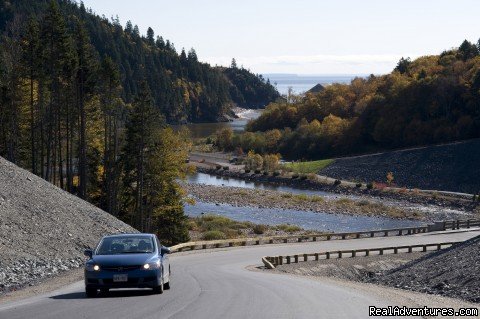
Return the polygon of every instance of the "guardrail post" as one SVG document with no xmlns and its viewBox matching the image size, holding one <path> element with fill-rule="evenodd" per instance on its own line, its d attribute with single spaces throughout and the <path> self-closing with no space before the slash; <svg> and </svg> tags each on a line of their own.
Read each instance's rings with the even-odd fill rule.
<svg viewBox="0 0 480 319">
<path fill-rule="evenodd" d="M 384 232 L 384 237 L 388 237 L 389 236 L 389 232 L 387 231 Z"/>
<path fill-rule="evenodd" d="M 269 244 L 273 244 L 273 239 L 270 239 L 269 242 Z"/>
<path fill-rule="evenodd" d="M 258 245 L 260 245 L 260 240 L 256 240 L 255 244 Z"/>
<path fill-rule="evenodd" d="M 357 239 L 359 239 L 361 235 L 360 233 L 357 233 L 356 236 Z"/>
<path fill-rule="evenodd" d="M 304 254 L 303 258 L 304 256 L 304 260 L 305 262 L 308 261 L 308 254 Z"/>
<path fill-rule="evenodd" d="M 399 236 L 401 236 L 403 232 L 401 231 L 403 230 L 399 230 L 398 235 Z"/>
<path fill-rule="evenodd" d="M 331 240 L 331 235 L 327 235 L 326 238 L 327 240 Z"/>
<path fill-rule="evenodd" d="M 216 243 L 215 246 L 215 248 L 219 248 L 220 247 L 220 243 Z"/>
<path fill-rule="evenodd" d="M 330 259 L 330 252 L 326 252 L 326 253 L 325 256 L 326 254 L 326 259 Z"/>
<path fill-rule="evenodd" d="M 342 258 L 342 253 L 340 250 L 338 253 L 338 258 Z"/>
<path fill-rule="evenodd" d="M 315 236 L 313 236 L 312 239 L 313 242 L 316 242 L 317 241 L 317 237 Z"/>
<path fill-rule="evenodd" d="M 411 235 L 412 231 L 411 233 L 411 229 L 408 229 L 407 234 L 410 235 Z"/>
<path fill-rule="evenodd" d="M 345 240 L 346 239 L 346 235 L 344 234 L 342 234 L 342 240 Z"/>
<path fill-rule="evenodd" d="M 379 249 L 379 255 L 383 255 L 384 253 L 384 249 Z"/>
<path fill-rule="evenodd" d="M 319 259 L 319 254 L 317 253 L 315 253 L 315 260 L 318 261 Z"/>
<path fill-rule="evenodd" d="M 286 238 L 282 241 L 284 241 L 284 243 L 288 243 L 288 239 Z"/>
<path fill-rule="evenodd" d="M 375 235 L 376 234 L 372 231 L 370 234 L 370 237 L 374 237 Z"/>
<path fill-rule="evenodd" d="M 457 229 L 460 229 L 460 220 L 457 220 Z"/>
<path fill-rule="evenodd" d="M 370 251 L 371 250 L 367 249 L 365 251 L 365 256 L 369 256 L 370 255 Z"/>
<path fill-rule="evenodd" d="M 398 248 L 394 248 L 394 254 L 398 254 Z"/>
<path fill-rule="evenodd" d="M 408 248 L 408 253 L 412 253 L 413 249 L 411 246 L 409 247 Z"/>
<path fill-rule="evenodd" d="M 470 228 L 470 221 L 468 218 L 466 228 Z"/>
<path fill-rule="evenodd" d="M 298 263 L 298 255 L 294 255 L 294 262 L 297 263 Z"/>
<path fill-rule="evenodd" d="M 421 251 L 426 252 L 427 250 L 427 245 L 423 245 L 423 250 Z"/>
<path fill-rule="evenodd" d="M 441 250 L 441 246 L 443 245 L 439 244 L 437 246 L 437 250 Z"/>
<path fill-rule="evenodd" d="M 242 246 L 246 246 L 247 244 L 247 242 L 246 241 L 242 241 L 241 244 Z"/>
<path fill-rule="evenodd" d="M 289 256 L 287 256 L 286 259 L 287 264 L 290 264 L 291 262 L 291 257 Z"/>
<path fill-rule="evenodd" d="M 298 237 L 298 242 L 302 242 L 302 238 L 300 237 Z"/>
<path fill-rule="evenodd" d="M 354 257 L 356 257 L 356 251 L 354 250 L 352 250 L 351 255 L 352 259 Z"/>
<path fill-rule="evenodd" d="M 233 242 L 229 242 L 229 247 L 233 247 L 234 243 Z"/>
<path fill-rule="evenodd" d="M 205 244 L 203 244 L 202 247 L 202 249 L 207 249 L 207 245 Z"/>
<path fill-rule="evenodd" d="M 283 265 L 283 256 L 279 256 L 279 265 Z"/>
</svg>

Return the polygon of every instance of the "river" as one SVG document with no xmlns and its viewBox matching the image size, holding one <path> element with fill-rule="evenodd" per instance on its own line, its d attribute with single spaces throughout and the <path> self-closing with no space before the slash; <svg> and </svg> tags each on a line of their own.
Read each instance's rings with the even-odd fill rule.
<svg viewBox="0 0 480 319">
<path fill-rule="evenodd" d="M 297 225 L 305 229 L 318 231 L 341 232 L 350 232 L 367 230 L 405 227 L 416 226 L 425 224 L 426 222 L 410 220 L 401 220 L 382 217 L 356 216 L 344 214 L 335 214 L 316 212 L 281 209 L 247 207 L 238 207 L 226 204 L 206 203 L 198 200 L 195 205 L 185 205 L 185 213 L 189 216 L 195 217 L 204 214 L 215 214 L 225 216 L 232 219 L 270 225 L 287 224 Z M 197 173 L 188 178 L 187 182 L 229 187 L 255 188 L 302 194 L 317 195 L 325 197 L 340 197 L 336 194 L 321 191 L 307 190 L 284 186 L 276 186 L 264 183 L 259 183 L 249 182 L 234 178 L 224 178 L 202 173 Z"/>
<path fill-rule="evenodd" d="M 192 138 L 204 138 L 212 135 L 218 130 L 225 128 L 231 128 L 235 133 L 243 132 L 246 125 L 249 120 L 257 118 L 261 114 L 262 110 L 236 108 L 235 113 L 238 117 L 238 118 L 230 122 L 206 123 L 191 123 L 183 125 L 175 125 L 171 126 L 175 129 L 179 129 L 181 127 L 186 127 L 190 130 Z"/>
</svg>

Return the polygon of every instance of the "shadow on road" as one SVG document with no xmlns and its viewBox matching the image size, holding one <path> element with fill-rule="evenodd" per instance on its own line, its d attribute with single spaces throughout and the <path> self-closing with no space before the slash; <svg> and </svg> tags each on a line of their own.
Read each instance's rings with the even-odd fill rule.
<svg viewBox="0 0 480 319">
<path fill-rule="evenodd" d="M 148 289 L 143 290 L 113 290 L 107 293 L 100 293 L 94 298 L 108 298 L 129 297 L 135 297 L 139 296 L 152 295 L 152 291 Z M 52 296 L 51 295 L 50 299 L 62 300 L 83 299 L 87 299 L 84 292 L 72 292 L 74 293 L 69 293 Z"/>
</svg>

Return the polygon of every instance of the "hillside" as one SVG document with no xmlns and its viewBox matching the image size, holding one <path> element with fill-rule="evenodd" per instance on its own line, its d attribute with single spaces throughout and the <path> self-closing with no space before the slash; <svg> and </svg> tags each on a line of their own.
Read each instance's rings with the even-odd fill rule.
<svg viewBox="0 0 480 319">
<path fill-rule="evenodd" d="M 359 181 L 366 183 L 374 181 L 385 183 L 387 173 L 392 171 L 394 178 L 394 183 L 400 187 L 440 190 L 476 194 L 480 191 L 480 164 L 480 139 L 473 140 L 443 145 L 433 146 L 407 150 L 402 150 L 370 155 L 341 158 L 336 159 L 333 163 L 321 170 L 319 174 L 344 180 Z"/>
<path fill-rule="evenodd" d="M 321 91 L 303 96 L 294 96 L 288 101 L 279 101 L 268 106 L 260 117 L 248 123 L 246 132 L 235 138 L 233 148 L 242 147 L 244 152 L 250 149 L 260 153 L 279 153 L 286 159 L 318 159 L 425 145 L 430 145 L 480 137 L 480 52 L 480 46 L 465 40 L 459 47 L 444 51 L 437 55 L 423 56 L 413 60 L 402 58 L 395 69 L 389 74 L 354 79 L 348 84 L 335 83 L 327 86 Z"/>
<path fill-rule="evenodd" d="M 445 296 L 464 299 L 476 303 L 480 302 L 480 235 L 465 242 L 453 246 L 449 248 L 425 256 L 393 270 L 389 271 L 374 278 L 373 282 L 406 289 L 433 294 L 437 294 Z"/>
<path fill-rule="evenodd" d="M 56 187 L 42 179 L 16 166 L 0 157 L 0 293 L 25 285 L 68 269 L 79 267 L 84 259 L 83 252 L 86 247 L 93 247 L 103 235 L 112 233 L 137 232 L 134 229 L 107 213 L 78 198 Z"/>
<path fill-rule="evenodd" d="M 84 27 L 93 51 L 89 54 L 95 61 L 110 57 L 119 71 L 122 89 L 122 98 L 128 103 L 132 102 L 139 91 L 141 81 L 146 80 L 151 90 L 155 105 L 160 109 L 169 123 L 216 121 L 226 120 L 224 115 L 231 114 L 231 107 L 237 104 L 243 107 L 262 107 L 275 100 L 280 95 L 271 84 L 242 68 L 216 68 L 198 60 L 195 50 L 176 49 L 173 42 L 155 34 L 154 29 L 141 30 L 129 20 L 124 27 L 118 19 L 109 19 L 99 15 L 73 0 L 53 0 L 58 6 L 61 16 L 50 19 L 51 1 L 9 0 L 0 0 L 0 31 L 7 31 L 7 40 L 22 40 L 29 43 L 35 42 L 35 47 L 29 45 L 23 61 L 19 61 L 26 69 L 34 65 L 35 71 L 27 71 L 40 79 L 42 63 L 35 67 L 38 57 L 46 57 L 49 53 L 43 51 L 42 47 L 50 38 L 57 43 L 61 42 L 63 37 L 68 38 L 62 49 L 68 46 L 68 41 L 77 41 L 77 35 L 81 34 L 78 29 L 80 25 Z M 60 28 L 53 28 L 55 39 L 45 33 L 45 24 L 50 21 L 64 23 L 68 34 Z M 88 62 L 88 72 L 96 73 L 91 68 L 98 68 L 99 61 Z M 56 58 L 70 57 L 71 53 L 55 52 Z M 31 49 L 36 58 L 28 58 Z M 88 75 L 89 80 L 94 81 L 95 75 Z M 51 65 L 44 63 L 51 74 Z M 39 36 L 31 42 L 31 36 Z M 242 82 L 237 81 L 238 76 L 242 78 Z M 146 31 L 146 36 L 141 34 Z"/>
</svg>

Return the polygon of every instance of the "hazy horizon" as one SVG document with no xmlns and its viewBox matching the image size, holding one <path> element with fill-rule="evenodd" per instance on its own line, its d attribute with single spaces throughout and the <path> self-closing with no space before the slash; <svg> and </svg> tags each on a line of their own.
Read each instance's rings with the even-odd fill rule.
<svg viewBox="0 0 480 319">
<path fill-rule="evenodd" d="M 476 43 L 480 35 L 480 20 L 476 17 L 480 4 L 473 0 L 450 1 L 446 0 L 431 0 L 417 1 L 413 0 L 395 1 L 367 0 L 361 2 L 353 0 L 325 1 L 301 0 L 295 2 L 284 0 L 246 0 L 241 3 L 211 0 L 201 1 L 186 0 L 179 2 L 144 0 L 140 4 L 127 0 L 84 0 L 85 5 L 99 15 L 110 18 L 118 16 L 123 27 L 128 20 L 138 25 L 141 33 L 145 34 L 148 27 L 152 27 L 156 35 L 160 35 L 174 43 L 177 50 L 194 48 L 200 60 L 215 65 L 229 66 L 232 58 L 236 59 L 238 65 L 260 74 L 271 73 L 284 73 L 309 75 L 328 74 L 385 74 L 391 71 L 401 57 L 415 58 L 426 55 L 439 54 L 444 50 L 459 46 L 464 39 Z M 460 12 L 458 8 L 469 8 Z"/>
</svg>

